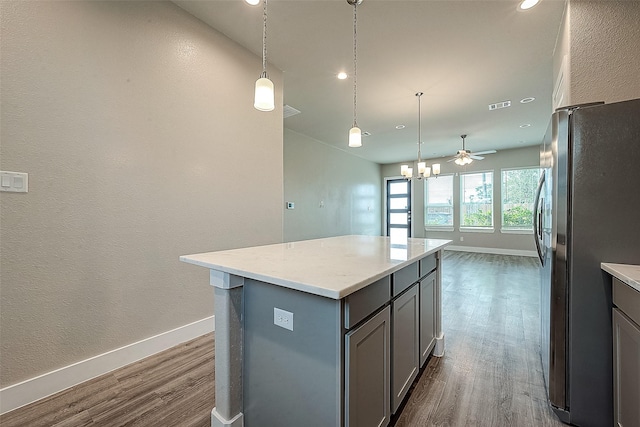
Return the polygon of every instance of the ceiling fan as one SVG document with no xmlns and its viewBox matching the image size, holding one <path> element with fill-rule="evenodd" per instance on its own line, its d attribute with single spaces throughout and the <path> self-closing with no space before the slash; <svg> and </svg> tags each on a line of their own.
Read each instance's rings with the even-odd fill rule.
<svg viewBox="0 0 640 427">
<path fill-rule="evenodd" d="M 461 165 L 461 166 L 469 164 L 474 160 L 482 160 L 485 158 L 481 155 L 492 154 L 498 152 L 495 150 L 489 150 L 473 153 L 469 150 L 465 150 L 465 139 L 468 135 L 465 134 L 461 135 L 462 141 L 462 149 L 457 151 L 457 154 L 451 159 L 446 162 L 454 161 L 457 165 Z"/>
</svg>

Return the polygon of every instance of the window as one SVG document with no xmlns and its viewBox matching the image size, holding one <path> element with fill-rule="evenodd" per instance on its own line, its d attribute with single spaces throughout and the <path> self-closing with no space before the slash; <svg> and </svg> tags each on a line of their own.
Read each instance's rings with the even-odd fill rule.
<svg viewBox="0 0 640 427">
<path fill-rule="evenodd" d="M 525 168 L 521 169 L 516 169 L 502 170 L 502 231 L 505 232 L 521 230 L 532 230 L 533 212 L 533 207 L 535 195 L 540 174 L 540 168 Z"/>
<path fill-rule="evenodd" d="M 453 230 L 453 175 L 441 175 L 437 178 L 430 178 L 425 181 L 425 227 L 430 229 Z"/>
<path fill-rule="evenodd" d="M 485 229 L 493 229 L 493 171 L 476 173 L 460 174 L 461 194 L 461 229 L 476 229 L 480 230 Z"/>
</svg>

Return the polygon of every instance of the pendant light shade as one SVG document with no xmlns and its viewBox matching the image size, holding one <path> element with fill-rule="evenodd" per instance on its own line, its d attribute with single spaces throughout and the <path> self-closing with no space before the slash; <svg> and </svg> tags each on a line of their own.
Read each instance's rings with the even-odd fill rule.
<svg viewBox="0 0 640 427">
<path fill-rule="evenodd" d="M 264 111 L 271 111 L 275 109 L 274 100 L 274 87 L 273 82 L 267 77 L 266 72 L 255 82 L 255 95 L 254 106 L 257 110 Z"/>
<path fill-rule="evenodd" d="M 362 138 L 361 129 L 354 125 L 355 126 L 351 128 L 349 132 L 349 147 L 355 148 L 363 146 L 362 145 Z"/>
<path fill-rule="evenodd" d="M 254 107 L 260 111 L 271 111 L 275 109 L 274 96 L 274 86 L 272 81 L 268 77 L 266 70 L 266 62 L 267 50 L 266 46 L 267 30 L 267 0 L 263 0 L 263 45 L 262 60 L 263 70 L 259 78 L 255 84 L 255 90 Z"/>
</svg>

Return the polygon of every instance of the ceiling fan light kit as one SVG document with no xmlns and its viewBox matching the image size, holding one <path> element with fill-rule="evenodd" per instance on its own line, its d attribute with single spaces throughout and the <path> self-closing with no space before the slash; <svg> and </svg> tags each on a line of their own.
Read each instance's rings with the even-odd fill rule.
<svg viewBox="0 0 640 427">
<path fill-rule="evenodd" d="M 457 154 L 451 159 L 447 161 L 449 162 L 454 161 L 454 163 L 461 166 L 465 166 L 473 162 L 473 160 L 482 160 L 485 158 L 480 155 L 489 154 L 493 154 L 497 152 L 496 150 L 488 150 L 474 153 L 469 150 L 465 149 L 465 138 L 468 136 L 464 133 L 461 137 L 463 142 L 462 149 L 457 151 Z"/>
</svg>

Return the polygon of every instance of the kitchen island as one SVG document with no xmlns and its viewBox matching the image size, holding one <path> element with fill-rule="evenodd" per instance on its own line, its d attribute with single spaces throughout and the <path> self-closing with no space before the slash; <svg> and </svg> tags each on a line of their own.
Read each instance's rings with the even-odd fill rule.
<svg viewBox="0 0 640 427">
<path fill-rule="evenodd" d="M 397 242 L 381 236 L 342 236 L 328 238 L 182 256 L 180 260 L 210 269 L 210 283 L 215 289 L 215 356 L 216 406 L 212 412 L 212 426 L 320 426 L 325 427 L 386 426 L 396 412 L 429 355 L 442 356 L 444 352 L 444 337 L 441 324 L 441 262 L 443 249 L 451 241 L 432 239 L 407 239 Z"/>
</svg>

